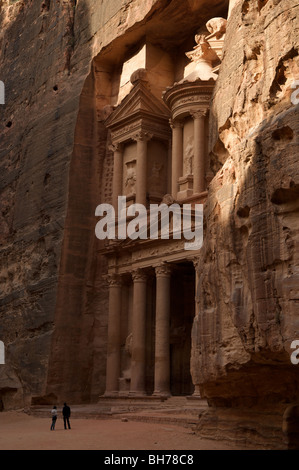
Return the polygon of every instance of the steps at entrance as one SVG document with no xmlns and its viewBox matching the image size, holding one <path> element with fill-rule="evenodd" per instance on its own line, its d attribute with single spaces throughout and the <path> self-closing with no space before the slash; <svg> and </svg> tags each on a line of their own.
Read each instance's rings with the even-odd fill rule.
<svg viewBox="0 0 299 470">
<path fill-rule="evenodd" d="M 113 398 L 100 397 L 98 404 L 82 405 L 75 405 L 71 406 L 72 414 L 72 419 L 80 418 L 83 419 L 120 419 L 124 421 L 134 421 L 158 423 L 171 424 L 177 424 L 190 427 L 198 423 L 198 415 L 208 408 L 206 400 L 183 397 L 172 397 L 165 399 L 154 397 L 121 397 Z M 32 406 L 29 411 L 29 414 L 40 417 L 45 417 L 49 418 L 51 414 L 51 406 Z M 58 415 L 60 416 L 62 407 L 58 407 Z"/>
</svg>

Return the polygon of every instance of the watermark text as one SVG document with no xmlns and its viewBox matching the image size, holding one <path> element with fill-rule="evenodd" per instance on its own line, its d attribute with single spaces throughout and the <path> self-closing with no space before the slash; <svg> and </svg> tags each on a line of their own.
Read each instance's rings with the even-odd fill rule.
<svg viewBox="0 0 299 470">
<path fill-rule="evenodd" d="M 292 353 L 290 357 L 291 361 L 292 364 L 297 365 L 299 364 L 299 340 L 293 340 L 291 344 L 291 349 L 295 349 Z"/>
<path fill-rule="evenodd" d="M 151 204 L 149 210 L 141 204 L 133 204 L 128 207 L 126 207 L 126 196 L 118 196 L 118 202 L 117 221 L 114 207 L 109 204 L 101 204 L 96 208 L 95 215 L 103 218 L 97 224 L 95 229 L 96 237 L 101 240 L 107 239 L 114 240 L 124 240 L 128 238 L 132 240 L 144 240 L 149 239 L 153 240 L 162 239 L 183 239 L 187 240 L 184 245 L 184 250 L 198 250 L 202 247 L 203 241 L 203 204 L 195 204 L 193 208 L 190 204 L 183 204 L 182 207 L 176 203 L 169 205 L 163 203 L 159 204 Z"/>
<path fill-rule="evenodd" d="M 5 346 L 3 342 L 1 340 L 0 343 L 0 365 L 4 365 L 5 363 Z"/>
<path fill-rule="evenodd" d="M 0 105 L 4 105 L 5 103 L 5 86 L 3 82 L 4 81 L 0 81 Z"/>
<path fill-rule="evenodd" d="M 291 87 L 292 89 L 296 89 L 295 90 L 291 95 L 291 101 L 293 105 L 295 105 L 299 104 L 299 80 L 295 80 L 292 84 Z"/>
</svg>

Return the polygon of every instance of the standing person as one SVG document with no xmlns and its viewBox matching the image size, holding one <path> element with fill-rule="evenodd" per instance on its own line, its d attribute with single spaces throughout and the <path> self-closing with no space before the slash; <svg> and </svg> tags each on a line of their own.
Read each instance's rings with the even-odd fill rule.
<svg viewBox="0 0 299 470">
<path fill-rule="evenodd" d="M 55 406 L 54 405 L 52 411 L 51 409 L 52 422 L 50 430 L 55 430 L 55 426 L 57 418 L 57 407 Z"/>
<path fill-rule="evenodd" d="M 70 408 L 65 402 L 64 405 L 62 412 L 63 413 L 64 427 L 66 430 L 67 428 L 66 424 L 67 426 L 68 424 L 68 429 L 71 429 L 69 418 L 70 418 L 71 412 Z"/>
</svg>

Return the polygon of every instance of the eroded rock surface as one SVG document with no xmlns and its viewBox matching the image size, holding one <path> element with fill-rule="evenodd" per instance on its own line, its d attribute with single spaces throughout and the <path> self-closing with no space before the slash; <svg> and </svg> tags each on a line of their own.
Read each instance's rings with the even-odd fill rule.
<svg viewBox="0 0 299 470">
<path fill-rule="evenodd" d="M 107 131 L 103 124 L 117 101 L 111 77 L 118 77 L 119 68 L 143 37 L 173 53 L 193 38 L 199 25 L 214 17 L 222 17 L 227 11 L 227 2 L 215 1 L 211 16 L 211 1 L 128 0 L 124 1 L 65 0 L 61 2 L 32 0 L 27 2 L 0 1 L 0 78 L 6 85 L 6 106 L 0 106 L 1 128 L 0 155 L 1 159 L 0 190 L 1 269 L 0 338 L 5 344 L 7 361 L 0 374 L 0 407 L 8 408 L 69 399 L 78 402 L 94 400 L 104 391 L 108 303 L 107 287 L 102 278 L 106 267 L 96 254 L 99 247 L 94 234 L 96 205 L 111 198 L 112 162 L 107 147 Z M 193 381 L 212 405 L 226 408 L 203 417 L 198 429 L 211 437 L 228 417 L 227 407 L 233 407 L 232 428 L 242 421 L 250 436 L 258 428 L 257 443 L 273 432 L 273 444 L 281 439 L 279 422 L 287 405 L 295 403 L 298 397 L 298 370 L 290 361 L 290 343 L 299 338 L 298 311 L 298 210 L 299 199 L 298 162 L 298 107 L 291 102 L 293 81 L 299 78 L 298 39 L 298 6 L 295 0 L 238 0 L 227 22 L 224 50 L 210 115 L 210 149 L 211 179 L 205 211 L 205 236 L 198 266 L 197 300 L 199 305 L 192 332 L 191 370 Z M 266 403 L 270 406 L 268 428 L 259 424 L 266 414 L 258 414 Z M 248 416 L 248 407 L 253 407 L 255 415 Z"/>
<path fill-rule="evenodd" d="M 200 312 L 194 323 L 193 334 L 192 371 L 202 386 L 202 391 L 211 403 L 228 406 L 250 406 L 298 400 L 298 369 L 290 362 L 291 342 L 298 337 L 298 210 L 299 206 L 298 177 L 298 107 L 291 102 L 292 84 L 299 75 L 298 40 L 298 6 L 294 1 L 238 2 L 228 22 L 224 55 L 212 107 L 213 114 L 211 138 L 212 161 L 218 171 L 211 183 L 205 212 L 207 226 L 199 271 L 198 300 L 200 304 Z"/>
</svg>

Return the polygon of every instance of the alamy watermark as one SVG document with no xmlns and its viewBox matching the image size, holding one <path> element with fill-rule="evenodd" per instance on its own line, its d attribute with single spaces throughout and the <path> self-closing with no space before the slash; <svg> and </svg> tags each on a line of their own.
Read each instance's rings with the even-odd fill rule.
<svg viewBox="0 0 299 470">
<path fill-rule="evenodd" d="M 295 80 L 292 84 L 291 87 L 292 89 L 296 89 L 295 90 L 291 95 L 291 101 L 293 105 L 295 105 L 299 104 L 299 80 Z"/>
<path fill-rule="evenodd" d="M 299 364 L 299 340 L 293 340 L 290 347 L 291 349 L 295 349 L 292 353 L 290 357 L 291 361 L 292 364 L 297 365 Z"/>
<path fill-rule="evenodd" d="M 190 203 L 181 205 L 175 203 L 168 205 L 164 203 L 159 204 L 151 204 L 149 210 L 142 204 L 133 204 L 128 207 L 126 205 L 126 196 L 119 196 L 118 201 L 117 220 L 114 207 L 109 204 L 101 204 L 96 208 L 95 215 L 103 218 L 98 222 L 95 229 L 96 237 L 101 240 L 107 239 L 114 240 L 124 240 L 128 238 L 132 240 L 161 239 L 182 239 L 182 236 L 187 241 L 184 245 L 184 250 L 198 250 L 202 247 L 203 241 L 203 204 L 195 204 L 193 208 Z"/>
<path fill-rule="evenodd" d="M 5 103 L 5 86 L 3 82 L 1 80 L 0 83 L 0 105 L 4 105 Z"/>
<path fill-rule="evenodd" d="M 5 363 L 5 346 L 3 342 L 1 340 L 0 343 L 0 365 L 4 365 Z"/>
<path fill-rule="evenodd" d="M 291 353 L 290 359 L 292 364 L 294 365 L 298 365 L 299 363 L 299 340 L 293 340 L 291 344 L 290 348 L 295 350 Z M 299 104 L 299 80 L 296 80 L 292 83 L 291 88 L 295 90 L 291 95 L 291 101 L 293 105 L 295 105 Z"/>
</svg>

